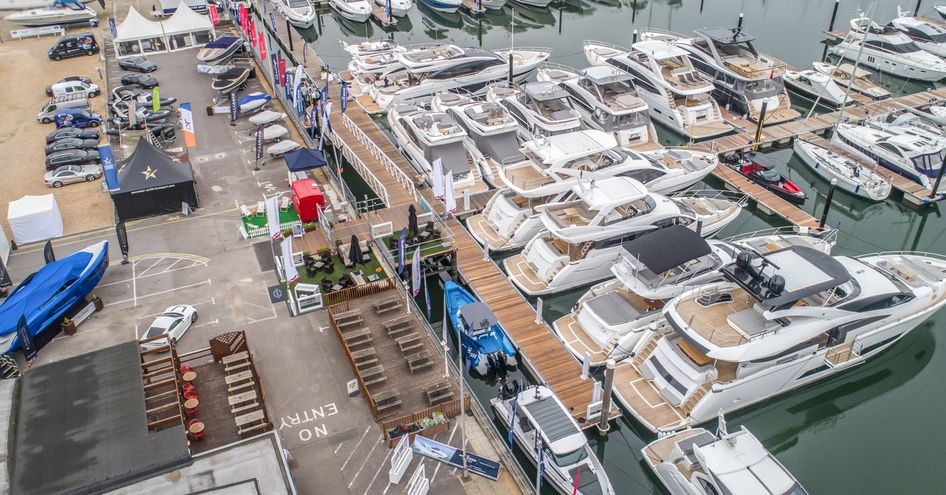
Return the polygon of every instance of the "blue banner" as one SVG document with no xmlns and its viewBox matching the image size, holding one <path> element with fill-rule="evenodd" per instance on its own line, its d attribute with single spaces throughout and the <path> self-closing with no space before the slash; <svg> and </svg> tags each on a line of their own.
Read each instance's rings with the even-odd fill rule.
<svg viewBox="0 0 946 495">
<path fill-rule="evenodd" d="M 110 191 L 118 190 L 120 186 L 117 175 L 117 171 L 110 146 L 111 145 L 106 145 L 98 147 L 98 151 L 106 184 Z"/>
<path fill-rule="evenodd" d="M 411 449 L 416 453 L 458 468 L 463 468 L 463 451 L 449 445 L 432 440 L 421 435 L 416 435 Z M 467 452 L 466 457 L 467 468 L 470 472 L 494 481 L 498 480 L 501 468 L 498 462 Z"/>
<path fill-rule="evenodd" d="M 296 101 L 297 114 L 299 118 L 303 118 L 305 114 L 305 102 L 300 89 L 297 88 L 297 92 L 295 101 Z"/>
<path fill-rule="evenodd" d="M 349 89 L 347 84 L 343 82 L 341 85 L 341 112 L 344 114 L 346 110 L 349 94 Z"/>
<path fill-rule="evenodd" d="M 271 25 L 273 29 L 274 33 L 278 33 L 278 31 L 276 21 L 273 13 L 269 12 L 270 19 L 271 21 Z M 265 2 L 266 1 L 262 2 L 265 3 Z"/>
<path fill-rule="evenodd" d="M 108 22 L 111 35 L 113 39 L 117 38 L 117 29 L 115 20 L 113 17 L 109 17 Z"/>
<path fill-rule="evenodd" d="M 315 138 L 316 134 L 316 130 L 318 125 L 318 107 L 317 100 L 313 100 L 313 104 L 310 113 L 309 132 L 311 137 Z"/>
<path fill-rule="evenodd" d="M 291 88 L 293 87 L 293 83 L 294 75 L 287 71 L 285 78 L 285 83 L 284 87 L 285 95 L 286 99 L 292 101 L 293 96 L 291 92 Z"/>
<path fill-rule="evenodd" d="M 328 80 L 326 80 L 326 84 L 321 90 L 320 94 L 321 104 L 323 109 L 329 99 L 328 84 Z"/>
<path fill-rule="evenodd" d="M 21 315 L 17 327 L 17 333 L 19 346 L 23 353 L 26 361 L 31 361 L 36 357 L 37 353 L 35 346 L 26 321 L 25 316 Z"/>
<path fill-rule="evenodd" d="M 235 90 L 229 93 L 230 117 L 230 122 L 234 122 L 239 119 L 240 114 L 239 107 L 237 100 L 237 91 Z"/>
<path fill-rule="evenodd" d="M 279 84 L 278 58 L 276 54 L 272 53 L 270 56 L 272 68 L 273 78 L 273 86 L 278 86 Z"/>
</svg>

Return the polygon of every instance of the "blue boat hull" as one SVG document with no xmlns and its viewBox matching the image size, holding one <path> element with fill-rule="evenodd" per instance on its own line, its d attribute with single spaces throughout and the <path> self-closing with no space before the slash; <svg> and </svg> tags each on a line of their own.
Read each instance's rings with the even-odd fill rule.
<svg viewBox="0 0 946 495">
<path fill-rule="evenodd" d="M 501 325 L 497 324 L 492 326 L 490 330 L 473 337 L 468 336 L 463 330 L 459 318 L 459 309 L 464 305 L 477 301 L 468 291 L 452 281 L 448 281 L 444 288 L 444 294 L 449 320 L 454 329 L 461 337 L 464 355 L 471 369 L 475 369 L 479 374 L 484 375 L 491 370 L 496 371 L 504 361 L 506 366 L 512 367 L 516 365 L 516 350 L 506 335 Z"/>
<path fill-rule="evenodd" d="M 101 280 L 108 266 L 108 242 L 104 241 L 79 251 L 54 263 L 65 262 L 74 257 L 91 255 L 76 279 L 60 291 L 55 293 L 39 306 L 28 312 L 7 311 L 3 312 L 3 320 L 0 320 L 0 348 L 4 354 L 16 351 L 21 346 L 16 331 L 16 327 L 20 314 L 25 315 L 30 334 L 35 338 L 46 329 L 60 323 L 66 312 L 85 298 Z M 25 291 L 34 278 L 40 272 L 36 272 L 21 283 L 9 296 L 0 309 L 4 310 L 8 304 L 18 304 L 16 296 L 18 292 Z"/>
</svg>

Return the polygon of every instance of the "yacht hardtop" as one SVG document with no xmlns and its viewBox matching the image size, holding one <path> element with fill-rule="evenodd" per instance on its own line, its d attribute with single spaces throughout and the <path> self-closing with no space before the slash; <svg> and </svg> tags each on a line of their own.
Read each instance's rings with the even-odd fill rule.
<svg viewBox="0 0 946 495">
<path fill-rule="evenodd" d="M 447 110 L 467 132 L 474 143 L 477 151 L 481 158 L 493 172 L 493 177 L 498 169 L 508 164 L 521 162 L 526 159 L 520 150 L 521 146 L 519 133 L 520 127 L 517 122 L 502 105 L 492 102 L 473 101 L 447 107 Z M 442 97 L 447 95 L 438 95 Z"/>
<path fill-rule="evenodd" d="M 698 49 L 711 55 L 721 67 L 728 69 L 734 76 L 748 80 L 753 80 L 761 78 L 772 78 L 784 74 L 785 65 L 781 62 L 758 52 L 752 43 L 756 38 L 744 32 L 739 28 L 715 28 L 694 31 L 698 38 L 692 39 L 692 45 Z"/>
<path fill-rule="evenodd" d="M 538 81 L 524 84 L 517 89 L 500 86 L 491 88 L 487 94 L 487 100 L 503 104 L 529 133 L 547 136 L 581 129 L 581 116 L 571 103 L 568 93 L 553 82 Z"/>
</svg>

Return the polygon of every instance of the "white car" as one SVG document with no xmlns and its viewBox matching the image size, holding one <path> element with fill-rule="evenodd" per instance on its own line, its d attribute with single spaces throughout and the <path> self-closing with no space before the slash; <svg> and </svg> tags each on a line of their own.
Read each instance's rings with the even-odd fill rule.
<svg viewBox="0 0 946 495">
<path fill-rule="evenodd" d="M 158 315 L 152 323 L 147 331 L 142 335 L 141 340 L 144 340 L 166 334 L 172 346 L 176 344 L 184 334 L 198 318 L 197 310 L 193 306 L 187 305 L 180 305 L 167 308 L 162 314 Z M 159 347 L 165 344 L 163 338 L 153 341 L 141 344 L 144 349 L 150 349 Z"/>
<path fill-rule="evenodd" d="M 91 182 L 102 175 L 101 167 L 97 165 L 65 165 L 57 168 L 53 171 L 46 172 L 44 176 L 44 182 L 49 187 L 59 188 L 65 185 L 74 183 L 87 181 Z"/>
</svg>

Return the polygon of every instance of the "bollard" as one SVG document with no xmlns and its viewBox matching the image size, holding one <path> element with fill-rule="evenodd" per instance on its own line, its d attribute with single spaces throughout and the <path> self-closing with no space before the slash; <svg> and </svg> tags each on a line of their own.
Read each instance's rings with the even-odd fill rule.
<svg viewBox="0 0 946 495">
<path fill-rule="evenodd" d="M 700 4 L 700 8 L 699 11 L 702 15 L 703 12 L 704 2 L 704 0 L 701 0 Z"/>
<path fill-rule="evenodd" d="M 832 31 L 835 23 L 836 17 L 838 11 L 839 5 L 840 0 L 835 0 L 835 2 L 832 13 L 827 31 L 830 32 Z"/>
<path fill-rule="evenodd" d="M 513 56 L 511 51 L 508 57 L 508 72 L 509 70 L 508 78 L 508 82 L 511 87 L 512 85 L 514 80 L 513 63 Z"/>
<path fill-rule="evenodd" d="M 823 230 L 825 226 L 827 218 L 832 202 L 833 197 L 836 187 L 837 183 L 837 179 L 832 179 L 829 190 L 826 197 L 826 201 L 819 224 L 819 230 Z"/>
<path fill-rule="evenodd" d="M 753 150 L 756 151 L 759 149 L 761 138 L 762 140 L 762 135 L 764 120 L 767 110 L 767 101 L 764 101 L 758 119 L 754 142 L 753 146 Z"/>
<path fill-rule="evenodd" d="M 600 415 L 597 427 L 600 436 L 606 436 L 609 430 L 609 415 L 611 404 L 611 396 L 613 385 L 615 362 L 613 359 L 608 359 L 606 363 L 606 367 L 604 375 L 604 384 L 602 392 L 601 409 Z"/>
</svg>

